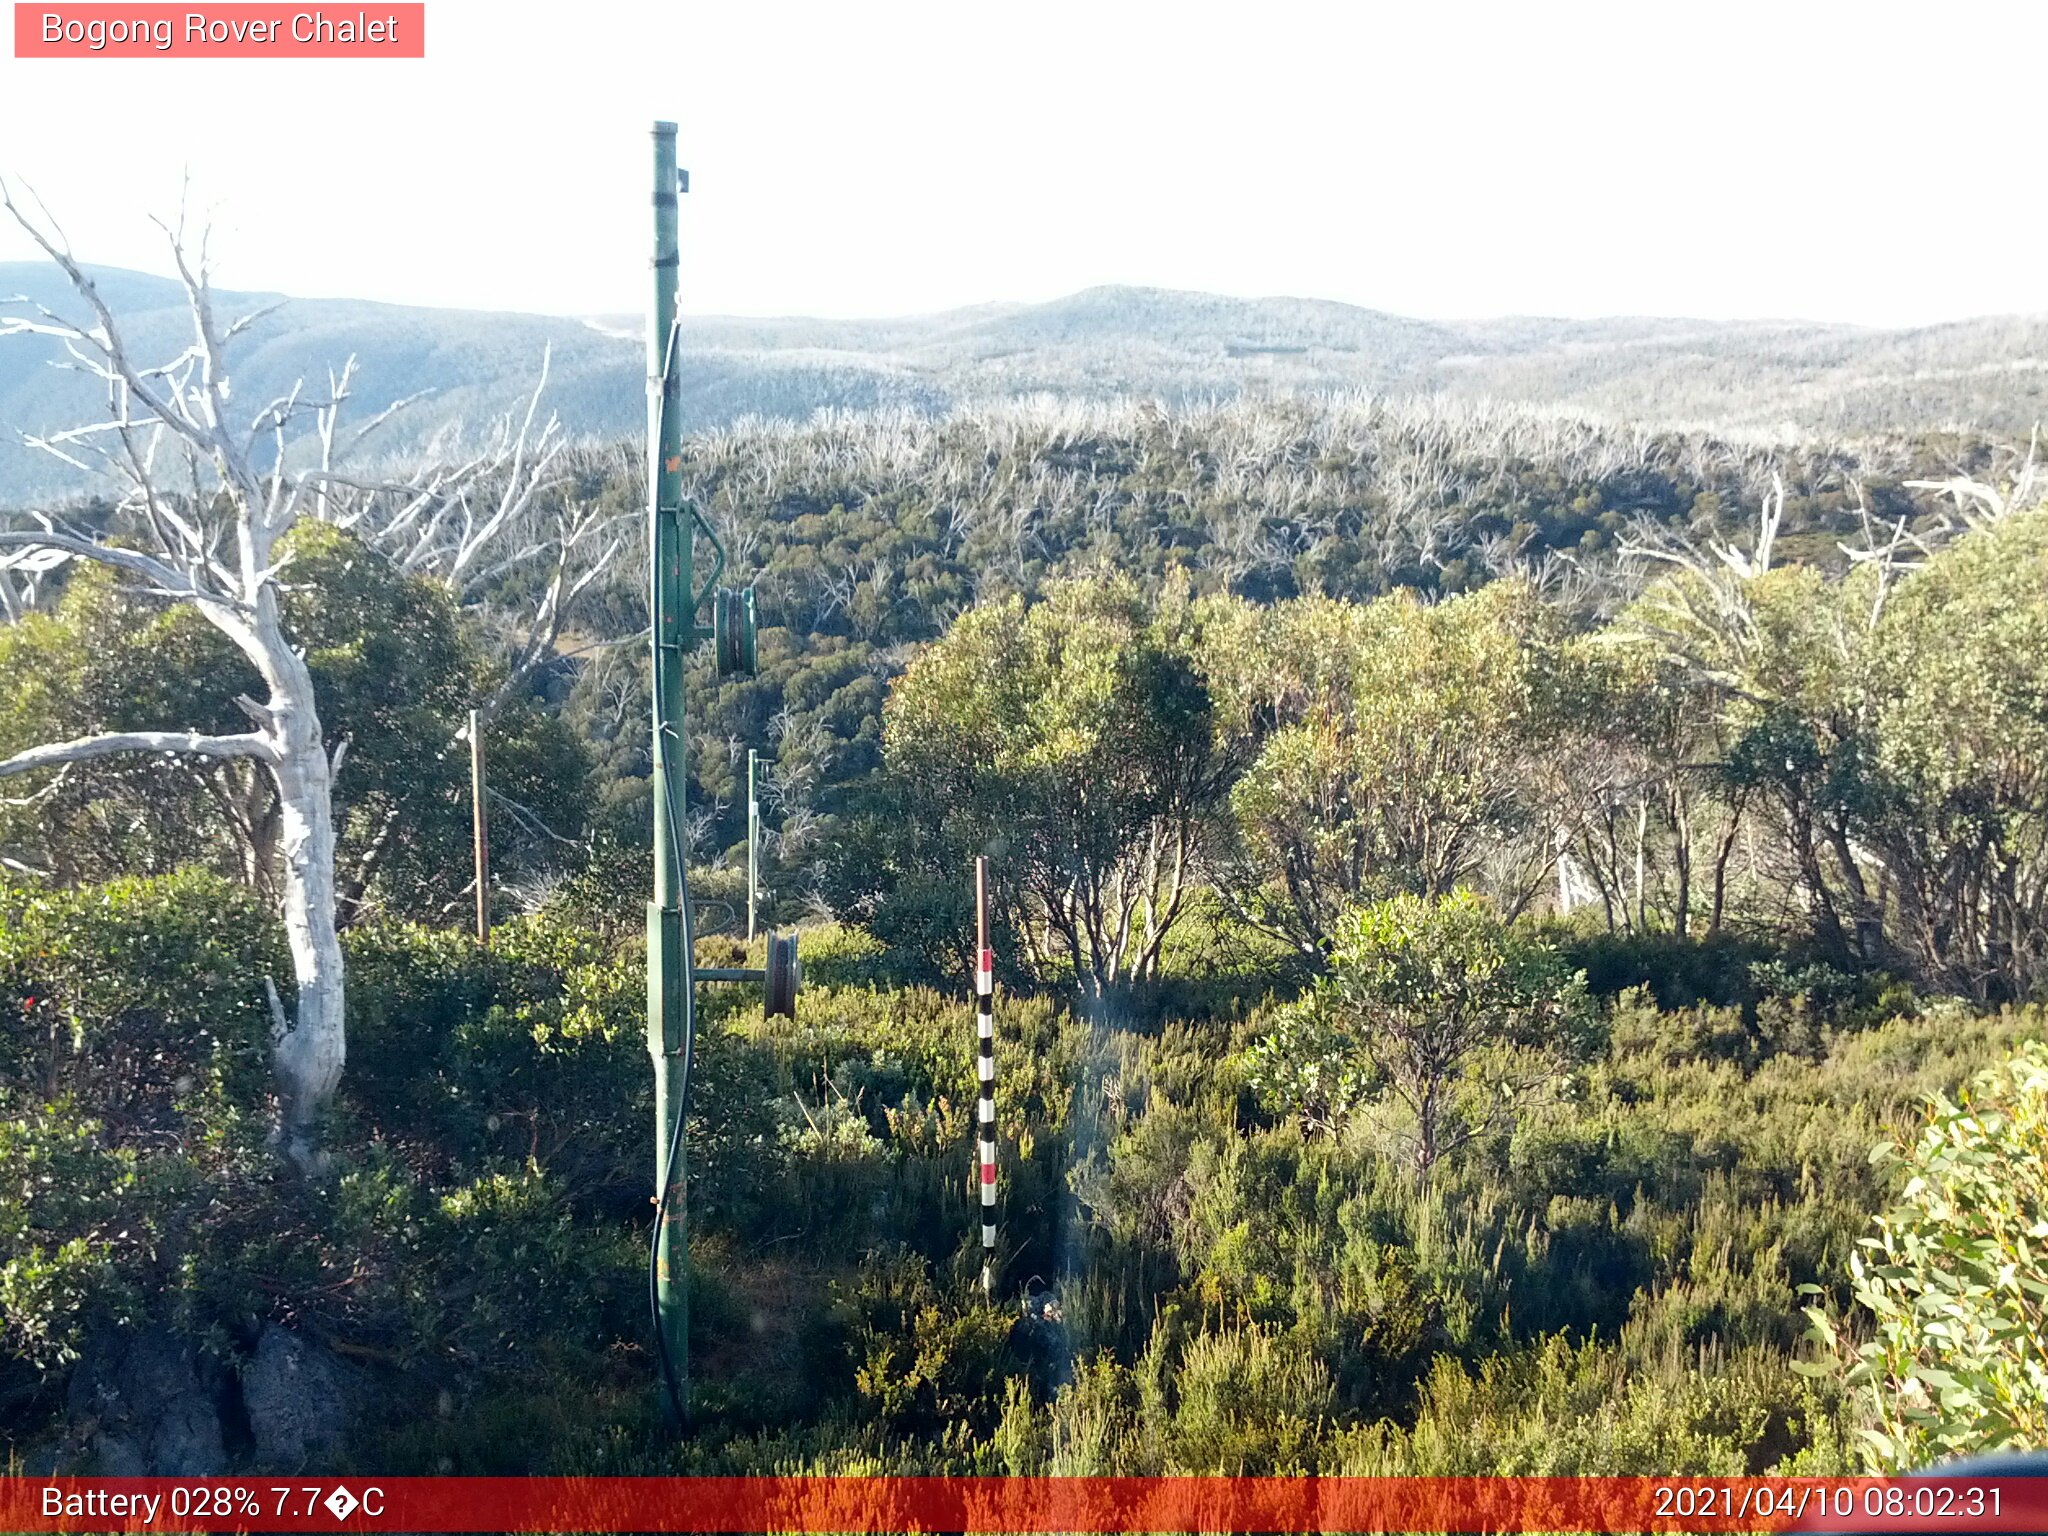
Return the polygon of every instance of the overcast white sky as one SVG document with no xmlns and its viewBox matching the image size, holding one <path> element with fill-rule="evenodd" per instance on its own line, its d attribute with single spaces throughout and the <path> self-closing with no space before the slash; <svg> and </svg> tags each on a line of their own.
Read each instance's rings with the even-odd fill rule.
<svg viewBox="0 0 2048 1536">
<path fill-rule="evenodd" d="M 694 191 L 685 202 L 684 304 L 702 313 L 856 315 L 918 312 L 987 300 L 1045 300 L 1098 282 L 1323 297 L 1433 318 L 1507 313 L 1792 316 L 1889 324 L 2048 308 L 2048 200 L 2040 195 L 2048 126 L 2029 72 L 2048 44 L 2048 6 L 1676 3 L 1238 3 L 682 0 L 429 0 L 426 61 L 0 61 L 0 172 L 32 181 L 89 260 L 160 270 L 160 239 L 145 215 L 174 209 L 184 168 L 216 219 L 217 279 L 229 286 L 429 304 L 581 313 L 638 309 L 644 303 L 649 121 L 676 118 Z M 28 254 L 12 231 L 0 233 L 0 260 Z"/>
</svg>

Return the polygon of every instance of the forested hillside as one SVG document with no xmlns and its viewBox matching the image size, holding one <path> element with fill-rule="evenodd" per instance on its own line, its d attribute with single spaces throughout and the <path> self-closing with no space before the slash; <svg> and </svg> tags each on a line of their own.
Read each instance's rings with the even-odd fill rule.
<svg viewBox="0 0 2048 1536">
<path fill-rule="evenodd" d="M 2013 1317 L 2047 1276 L 2013 1233 L 2041 1215 L 2042 992 L 2048 973 L 2048 517 L 2024 442 L 1950 431 L 1775 443 L 1480 404 L 1340 398 L 1191 405 L 1039 403 L 734 425 L 689 440 L 685 482 L 761 607 L 759 674 L 722 680 L 693 658 L 688 831 L 702 964 L 739 964 L 746 750 L 768 757 L 768 916 L 799 928 L 808 974 L 794 1019 L 765 1018 L 751 989 L 704 988 L 690 1130 L 694 1424 L 663 1431 L 645 1311 L 651 1095 L 644 1012 L 649 759 L 638 449 L 506 454 L 447 494 L 427 465 L 402 486 L 328 484 L 251 578 L 304 663 L 331 788 L 348 1062 L 306 1148 L 279 1139 L 289 1097 L 268 1060 L 293 965 L 290 809 L 255 749 L 114 753 L 10 773 L 0 829 L 0 1433 L 29 1464 L 188 1471 L 311 1464 L 392 1471 L 1838 1472 L 2044 1431 Z M 95 502 L 71 524 L 89 554 L 11 566 L 0 643 L 0 761 L 100 732 L 266 730 L 263 682 L 226 626 L 179 592 L 140 594 L 104 551 L 176 546 L 179 518 L 250 516 L 232 479 L 201 503 Z M 998 948 L 999 1271 L 984 1298 L 972 1191 L 975 1037 L 965 964 L 973 858 L 990 859 Z M 1931 1097 L 1967 1093 L 1933 1138 L 1992 1133 L 1982 1240 L 1907 1175 L 1945 1167 L 1920 1139 Z M 1984 1276 L 1964 1410 L 1927 1393 L 1943 1351 L 1912 1320 L 1959 1263 Z M 467 712 L 486 708 L 496 925 L 487 948 L 469 934 Z M 1850 1260 L 1880 1230 L 1909 1258 L 1859 1277 Z"/>
<path fill-rule="evenodd" d="M 1971 428 L 2023 438 L 2048 404 L 2048 323 L 2040 315 L 1992 317 L 1894 331 L 1787 321 L 1714 322 L 1676 318 L 1423 320 L 1318 299 L 1229 297 L 1155 289 L 1104 286 L 1042 304 L 993 303 L 945 313 L 880 320 L 683 316 L 683 406 L 694 425 L 716 429 L 750 416 L 803 422 L 820 410 L 904 409 L 927 415 L 1049 394 L 1068 400 L 1154 398 L 1176 404 L 1358 392 L 1562 408 L 1615 423 L 1691 426 L 1770 437 Z M 550 398 L 571 433 L 607 441 L 639 431 L 644 413 L 642 318 L 551 316 L 424 309 L 335 298 L 220 292 L 224 316 L 260 315 L 238 339 L 237 379 L 253 399 L 268 400 L 356 355 L 376 405 L 421 396 L 380 433 L 380 444 L 403 455 L 464 424 L 470 432 L 532 387 L 551 348 Z M 96 404 L 88 379 L 46 366 L 62 360 L 58 347 L 24 339 L 0 350 L 0 506 L 81 489 L 86 481 L 14 437 L 77 425 Z M 138 272 L 93 269 L 138 346 L 184 341 L 189 326 L 181 284 Z M 0 312 L 31 313 L 37 304 L 75 318 L 79 304 L 50 267 L 0 262 Z"/>
<path fill-rule="evenodd" d="M 1928 482 L 2015 474 L 2019 457 L 1990 437 L 1951 434 L 1871 438 L 1819 447 L 1737 444 L 1711 434 L 1609 429 L 1572 418 L 1438 401 L 1407 404 L 1346 400 L 1168 410 L 1138 405 L 1013 407 L 934 421 L 907 414 L 785 426 L 757 424 L 698 437 L 686 458 L 686 480 L 759 596 L 764 636 L 758 677 L 721 686 L 703 669 L 693 736 L 694 803 L 718 810 L 699 829 L 721 851 L 741 835 L 733 776 L 748 744 L 772 743 L 780 768 L 775 795 L 797 827 L 837 814 L 880 761 L 880 711 L 890 678 L 970 607 L 1012 595 L 1035 599 L 1048 576 L 1109 569 L 1153 593 L 1169 585 L 1266 604 L 1313 594 L 1357 603 L 1401 589 L 1439 600 L 1512 577 L 1575 627 L 1613 617 L 1664 565 L 1634 551 L 1751 541 L 1774 483 L 1784 489 L 1774 540 L 1779 561 L 1839 574 L 1864 543 L 1901 525 L 1927 535 L 1961 524 L 1953 503 Z M 598 743 L 610 796 L 646 771 L 640 653 L 618 648 L 574 667 L 565 710 Z M 584 613 L 591 638 L 632 634 L 646 621 L 637 564 L 627 561 Z M 634 470 L 625 453 L 585 461 L 583 493 L 622 485 Z"/>
</svg>

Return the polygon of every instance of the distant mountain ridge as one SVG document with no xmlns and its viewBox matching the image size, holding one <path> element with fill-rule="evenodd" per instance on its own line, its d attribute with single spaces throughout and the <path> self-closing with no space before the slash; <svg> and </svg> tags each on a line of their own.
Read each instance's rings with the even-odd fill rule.
<svg viewBox="0 0 2048 1536">
<path fill-rule="evenodd" d="M 1149 288 L 1097 287 L 1045 304 L 992 303 L 917 317 L 867 320 L 684 316 L 684 405 L 693 428 L 721 426 L 747 414 L 802 419 L 821 409 L 905 408 L 925 412 L 1034 394 L 1185 398 L 1355 390 L 1482 397 L 1658 424 L 1851 435 L 1961 425 L 2021 436 L 2048 411 L 2048 315 L 1995 317 L 1896 331 L 1801 322 L 1658 319 L 1425 321 L 1319 299 L 1229 297 Z M 393 428 L 386 451 L 405 452 L 450 422 L 482 423 L 530 394 L 544 350 L 553 348 L 548 400 L 571 433 L 613 437 L 638 433 L 645 415 L 638 317 L 554 317 L 398 306 L 354 300 L 292 299 L 237 340 L 232 360 L 238 400 L 253 413 L 300 378 L 317 390 L 351 353 L 357 357 L 359 421 L 398 397 L 433 390 Z M 105 405 L 87 377 L 44 366 L 63 357 L 53 342 L 19 336 L 0 343 L 0 506 L 82 488 L 77 472 L 22 447 L 15 435 L 83 423 Z M 95 281 L 145 359 L 163 361 L 185 346 L 191 330 L 179 284 L 146 274 L 95 267 Z M 69 316 L 80 308 L 53 266 L 0 262 L 0 295 L 20 294 Z M 222 292 L 223 312 L 252 312 L 280 295 Z"/>
</svg>

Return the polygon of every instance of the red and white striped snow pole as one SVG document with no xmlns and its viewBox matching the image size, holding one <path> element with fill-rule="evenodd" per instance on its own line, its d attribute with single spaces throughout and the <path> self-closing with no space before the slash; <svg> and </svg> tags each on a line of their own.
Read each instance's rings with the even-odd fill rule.
<svg viewBox="0 0 2048 1536">
<path fill-rule="evenodd" d="M 996 1236 L 995 1209 L 997 1187 L 993 1036 L 993 956 L 988 933 L 986 858 L 977 858 L 975 875 L 977 933 L 976 966 L 974 982 L 976 998 L 978 1099 L 977 1120 L 979 1186 L 982 1220 L 982 1285 L 985 1295 L 992 1294 Z"/>
</svg>

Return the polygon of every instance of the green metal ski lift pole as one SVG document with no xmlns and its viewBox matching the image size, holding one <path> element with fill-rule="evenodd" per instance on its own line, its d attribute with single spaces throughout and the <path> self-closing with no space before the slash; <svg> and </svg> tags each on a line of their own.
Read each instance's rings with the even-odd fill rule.
<svg viewBox="0 0 2048 1536">
<path fill-rule="evenodd" d="M 648 1038 L 655 1071 L 656 1230 L 654 1252 L 656 1320 L 671 1414 L 683 1416 L 688 1392 L 687 1323 L 687 1218 L 682 1126 L 687 1067 L 683 1058 L 691 1025 L 680 821 L 687 767 L 683 759 L 684 657 L 696 626 L 687 602 L 693 580 L 693 543 L 682 517 L 679 381 L 673 354 L 679 257 L 678 204 L 682 181 L 676 162 L 676 126 L 659 122 L 654 129 L 654 297 L 648 335 L 650 394 L 648 482 L 650 513 L 653 732 L 652 737 L 654 895 L 648 909 Z"/>
<path fill-rule="evenodd" d="M 649 1259 L 650 1305 L 669 1418 L 680 1427 L 688 1416 L 688 1236 L 684 1130 L 694 1050 L 694 992 L 697 981 L 764 982 L 766 1011 L 792 1016 L 799 979 L 795 936 L 771 936 L 764 970 L 696 968 L 683 836 L 686 810 L 685 675 L 688 654 L 701 639 L 714 641 L 715 671 L 722 677 L 752 674 L 757 659 L 754 591 L 716 589 L 726 557 L 713 529 L 683 495 L 678 329 L 679 197 L 689 183 L 677 164 L 675 123 L 657 122 L 653 129 L 653 299 L 648 332 L 649 404 L 648 463 L 652 701 L 653 895 L 648 907 L 648 1043 L 655 1074 L 655 1220 Z M 697 588 L 694 556 L 701 537 L 714 557 L 707 580 Z M 708 628 L 697 621 L 708 601 L 715 621 Z"/>
</svg>

